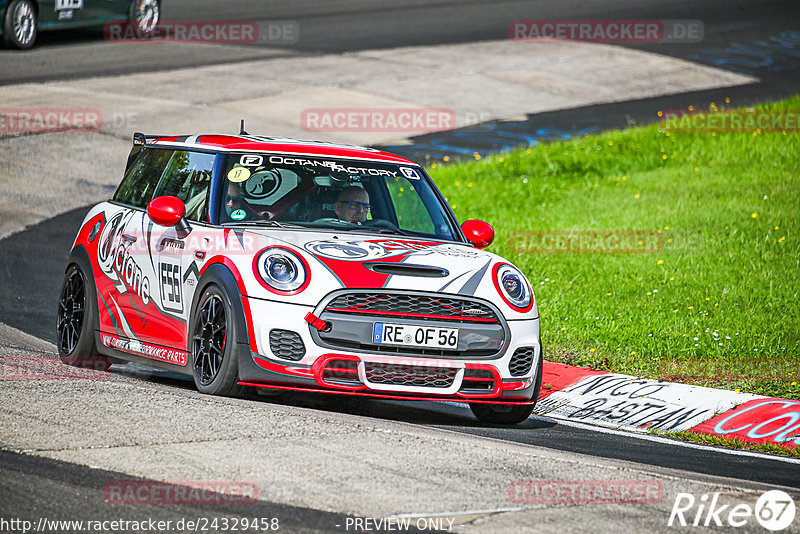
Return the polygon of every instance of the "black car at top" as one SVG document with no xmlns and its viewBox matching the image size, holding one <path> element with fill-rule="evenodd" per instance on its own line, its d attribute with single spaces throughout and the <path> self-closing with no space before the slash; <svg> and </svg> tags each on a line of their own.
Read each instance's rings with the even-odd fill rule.
<svg viewBox="0 0 800 534">
<path fill-rule="evenodd" d="M 0 0 L 0 12 L 3 16 L 3 23 L 0 29 L 4 43 L 7 47 L 15 49 L 29 49 L 34 45 L 39 31 L 97 26 L 115 22 L 129 22 L 139 35 L 148 35 L 158 26 L 160 15 L 160 0 Z"/>
</svg>

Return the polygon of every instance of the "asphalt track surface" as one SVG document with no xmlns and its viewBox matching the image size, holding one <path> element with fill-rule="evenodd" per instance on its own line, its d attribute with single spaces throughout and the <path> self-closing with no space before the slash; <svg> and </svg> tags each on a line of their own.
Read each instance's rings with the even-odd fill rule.
<svg viewBox="0 0 800 534">
<path fill-rule="evenodd" d="M 749 42 L 800 29 L 800 3 L 780 1 L 736 1 L 687 3 L 682 1 L 600 2 L 486 2 L 360 1 L 327 2 L 322 13 L 310 0 L 287 3 L 240 0 L 201 5 L 187 0 L 166 1 L 163 19 L 222 19 L 293 20 L 300 25 L 302 38 L 294 45 L 281 47 L 213 47 L 109 44 L 94 30 L 44 33 L 36 50 L 28 54 L 0 50 L 0 84 L 150 71 L 288 55 L 330 53 L 375 48 L 507 38 L 509 20 L 554 18 L 701 19 L 706 26 L 703 43 L 679 45 L 638 45 L 643 49 L 687 59 L 740 42 Z M 439 403 L 426 404 L 344 399 L 333 403 L 328 395 L 286 394 L 269 402 L 405 422 L 508 441 L 636 462 L 662 471 L 672 469 L 800 488 L 800 465 L 771 459 L 733 455 L 646 441 L 637 438 L 576 428 L 547 419 L 533 418 L 516 428 L 492 428 L 479 425 L 463 407 Z M 66 256 L 86 207 L 57 216 L 0 241 L 0 322 L 53 342 L 55 306 Z M 518 125 L 523 130 L 545 122 L 564 131 L 621 127 L 633 121 L 648 122 L 654 109 L 680 108 L 733 96 L 740 105 L 796 94 L 799 88 L 797 62 L 783 56 L 776 61 L 748 67 L 762 82 L 726 91 L 709 91 L 542 114 Z M 2 502 L 22 511 L 19 516 L 37 518 L 52 510 L 73 518 L 98 517 L 79 495 L 100 492 L 111 474 L 65 463 L 2 452 L 0 456 L 0 486 L 5 496 Z M 261 502 L 263 513 L 299 518 L 292 531 L 328 531 L 345 516 Z M 150 380 L 181 390 L 192 386 L 179 377 L 154 375 Z M 171 510 L 160 507 L 150 517 L 191 517 L 190 509 Z M 421 156 L 436 134 L 414 139 L 422 149 L 407 154 Z M 473 129 L 477 135 L 492 131 L 492 122 Z M 491 141 L 486 148 L 493 151 L 508 148 Z M 53 492 L 66 497 L 52 501 Z"/>
<path fill-rule="evenodd" d="M 124 44 L 104 42 L 102 29 L 68 30 L 42 33 L 35 49 L 28 52 L 0 50 L 0 84 L 6 84 L 166 70 L 175 68 L 234 62 L 296 54 L 340 53 L 349 51 L 407 46 L 470 42 L 509 38 L 509 22 L 521 19 L 681 19 L 702 20 L 705 34 L 701 43 L 631 45 L 636 48 L 688 59 L 699 50 L 729 46 L 733 42 L 742 43 L 800 29 L 800 3 L 789 0 L 644 0 L 636 1 L 602 0 L 594 2 L 579 0 L 538 1 L 525 0 L 491 2 L 472 0 L 340 0 L 321 3 L 310 0 L 283 2 L 275 0 L 227 0 L 223 2 L 199 2 L 192 0 L 163 0 L 162 19 L 166 21 L 199 20 L 203 21 L 238 20 L 267 22 L 291 21 L 299 26 L 299 37 L 295 43 L 236 46 L 199 46 L 150 43 Z"/>
<path fill-rule="evenodd" d="M 260 501 L 244 506 L 235 506 L 223 504 L 208 506 L 176 505 L 110 506 L 105 503 L 107 495 L 105 488 L 107 484 L 134 484 L 148 482 L 144 479 L 99 469 L 90 469 L 70 463 L 0 450 L 0 488 L 4 494 L 2 504 L 6 511 L 13 511 L 13 518 L 37 525 L 40 519 L 80 521 L 140 521 L 147 517 L 155 522 L 189 520 L 202 521 L 198 518 L 227 518 L 231 521 L 255 518 L 280 518 L 280 531 L 305 533 L 330 532 L 345 524 L 347 516 L 306 508 Z M 209 501 L 225 502 L 223 495 L 207 495 Z M 47 528 L 44 532 L 69 532 L 69 528 Z M 172 486 L 173 491 L 179 488 Z"/>
</svg>

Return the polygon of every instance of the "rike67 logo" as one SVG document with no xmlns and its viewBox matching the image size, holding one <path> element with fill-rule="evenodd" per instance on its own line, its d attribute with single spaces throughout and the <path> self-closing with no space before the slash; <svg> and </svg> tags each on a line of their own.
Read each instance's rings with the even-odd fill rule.
<svg viewBox="0 0 800 534">
<path fill-rule="evenodd" d="M 794 501 L 790 495 L 780 490 L 770 490 L 759 496 L 753 507 L 750 503 L 732 502 L 732 495 L 719 493 L 703 494 L 698 500 L 694 495 L 687 493 L 678 493 L 668 521 L 668 526 L 721 527 L 753 527 L 755 522 L 765 529 L 772 531 L 780 531 L 789 527 L 795 519 L 796 509 Z"/>
</svg>

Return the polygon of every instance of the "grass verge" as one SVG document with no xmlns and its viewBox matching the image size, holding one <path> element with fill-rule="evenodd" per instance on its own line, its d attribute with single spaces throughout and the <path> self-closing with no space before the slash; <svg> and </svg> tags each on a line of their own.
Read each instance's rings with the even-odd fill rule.
<svg viewBox="0 0 800 534">
<path fill-rule="evenodd" d="M 715 446 L 759 452 L 778 454 L 785 456 L 796 458 L 800 458 L 800 448 L 786 448 L 776 445 L 768 443 L 754 443 L 748 442 L 735 438 L 730 438 L 693 432 L 654 432 L 652 433 L 660 436 L 679 439 L 692 442 Z"/>
<path fill-rule="evenodd" d="M 496 239 L 489 249 L 511 260 L 525 272 L 533 286 L 539 307 L 546 359 L 603 370 L 800 400 L 800 167 L 800 132 L 696 133 L 665 132 L 658 123 L 653 125 L 538 146 L 456 164 L 433 164 L 427 169 L 460 219 L 481 218 L 495 226 Z M 800 109 L 800 96 L 757 108 L 771 111 Z"/>
</svg>

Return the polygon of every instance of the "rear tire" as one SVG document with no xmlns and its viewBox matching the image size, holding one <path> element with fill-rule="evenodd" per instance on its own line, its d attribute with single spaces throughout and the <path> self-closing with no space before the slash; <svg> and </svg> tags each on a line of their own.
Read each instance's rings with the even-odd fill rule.
<svg viewBox="0 0 800 534">
<path fill-rule="evenodd" d="M 5 15 L 3 23 L 3 40 L 6 47 L 21 50 L 30 49 L 35 43 L 38 31 L 38 18 L 35 6 L 31 0 L 12 0 L 8 6 Z"/>
<path fill-rule="evenodd" d="M 95 338 L 95 324 L 97 299 L 94 285 L 83 267 L 80 263 L 71 263 L 66 270 L 58 305 L 57 326 L 57 343 L 59 355 L 62 362 L 69 365 L 106 371 L 111 365 L 108 359 L 98 353 Z"/>
<path fill-rule="evenodd" d="M 224 289 L 213 283 L 205 287 L 192 316 L 191 327 L 192 336 L 190 341 L 192 372 L 196 387 L 201 393 L 225 396 L 240 396 L 244 388 L 238 385 L 238 361 L 235 351 L 237 335 L 232 303 Z"/>
</svg>

